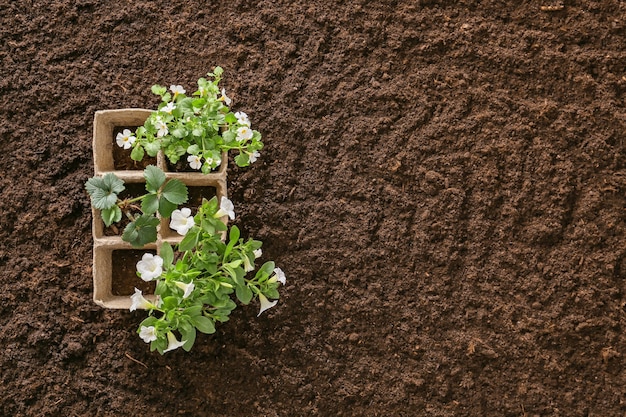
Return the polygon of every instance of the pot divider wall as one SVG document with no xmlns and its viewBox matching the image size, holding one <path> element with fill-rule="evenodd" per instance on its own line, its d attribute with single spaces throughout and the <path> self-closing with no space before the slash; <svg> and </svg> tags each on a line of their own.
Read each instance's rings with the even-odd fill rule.
<svg viewBox="0 0 626 417">
<path fill-rule="evenodd" d="M 93 142 L 94 175 L 101 176 L 111 171 L 127 184 L 144 183 L 143 168 L 116 170 L 113 152 L 115 144 L 114 129 L 121 127 L 133 129 L 143 124 L 152 111 L 144 109 L 97 110 L 94 117 Z M 95 303 L 105 308 L 118 309 L 130 309 L 131 303 L 130 294 L 117 295 L 113 293 L 114 281 L 125 277 L 114 276 L 115 265 L 114 252 L 123 251 L 137 251 L 131 245 L 121 239 L 121 233 L 117 236 L 105 236 L 105 227 L 98 210 L 92 207 L 93 261 L 93 282 L 94 288 L 93 299 Z M 166 177 L 178 179 L 190 187 L 207 190 L 205 198 L 210 199 L 214 194 L 219 199 L 227 196 L 227 153 L 222 153 L 222 162 L 218 170 L 208 174 L 189 172 L 169 172 L 164 154 L 160 152 L 157 156 L 157 166 L 165 172 Z M 142 248 L 146 252 L 159 253 L 162 242 L 179 243 L 183 238 L 169 228 L 169 219 L 162 219 L 157 229 L 157 241 Z M 154 295 L 143 293 L 148 300 L 154 301 Z M 190 207 L 195 215 L 198 207 L 186 205 Z M 221 221 L 227 222 L 228 218 L 226 215 Z"/>
</svg>

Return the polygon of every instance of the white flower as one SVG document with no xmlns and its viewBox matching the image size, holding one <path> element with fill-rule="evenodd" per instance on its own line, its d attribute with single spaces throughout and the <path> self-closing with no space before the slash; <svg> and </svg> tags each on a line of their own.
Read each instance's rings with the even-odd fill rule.
<svg viewBox="0 0 626 417">
<path fill-rule="evenodd" d="M 286 277 L 284 273 L 279 267 L 275 268 L 273 272 L 276 274 L 278 281 L 282 283 L 284 286 L 286 283 Z"/>
<path fill-rule="evenodd" d="M 174 93 L 174 97 L 175 99 L 177 95 L 181 94 L 185 94 L 186 90 L 180 85 L 170 85 L 170 90 Z"/>
<path fill-rule="evenodd" d="M 237 112 L 234 114 L 237 119 L 238 123 L 242 125 L 250 126 L 250 122 L 248 117 L 246 113 L 244 112 Z"/>
<path fill-rule="evenodd" d="M 256 259 L 260 258 L 262 255 L 262 249 L 259 248 L 259 249 L 254 250 L 253 253 Z"/>
<path fill-rule="evenodd" d="M 284 273 L 281 269 L 277 267 L 273 270 L 274 274 L 268 281 L 269 282 L 279 282 L 284 285 L 286 284 L 286 277 Z"/>
<path fill-rule="evenodd" d="M 247 255 L 244 255 L 242 259 L 243 259 L 244 266 L 244 270 L 245 272 L 249 272 L 254 270 L 254 267 Z"/>
<path fill-rule="evenodd" d="M 251 139 L 253 135 L 253 133 L 249 126 L 242 126 L 237 129 L 237 135 L 236 140 L 240 142 Z"/>
<path fill-rule="evenodd" d="M 172 112 L 176 107 L 174 103 L 175 102 L 169 102 L 168 104 L 161 109 L 161 111 L 163 111 L 169 114 L 173 113 Z"/>
<path fill-rule="evenodd" d="M 214 164 L 215 164 L 215 168 L 216 167 L 220 165 L 221 165 L 221 160 L 220 158 L 216 159 L 210 158 L 212 157 L 207 157 L 206 160 L 210 167 L 211 166 Z"/>
<path fill-rule="evenodd" d="M 232 100 L 226 95 L 224 87 L 221 91 L 221 95 L 218 99 L 218 101 L 224 101 L 227 106 L 230 106 Z"/>
<path fill-rule="evenodd" d="M 174 350 L 182 346 L 187 342 L 185 341 L 178 341 L 172 332 L 168 332 L 167 335 L 168 343 L 168 347 L 162 352 L 165 353 Z"/>
<path fill-rule="evenodd" d="M 136 288 L 135 289 L 135 293 L 130 297 L 132 302 L 131 304 L 130 311 L 134 311 L 138 309 L 150 309 L 156 307 L 146 299 L 142 296 L 142 291 Z"/>
<path fill-rule="evenodd" d="M 169 132 L 167 125 L 160 119 L 157 119 L 154 124 L 154 125 L 157 130 L 157 137 L 162 137 L 168 134 Z"/>
<path fill-rule="evenodd" d="M 222 195 L 220 203 L 220 207 L 219 209 L 213 217 L 217 218 L 228 215 L 231 220 L 234 220 L 235 216 L 233 203 L 227 198 L 223 196 Z"/>
<path fill-rule="evenodd" d="M 118 133 L 116 137 L 116 142 L 119 147 L 123 147 L 125 149 L 130 149 L 132 145 L 135 141 L 136 137 L 132 135 L 131 131 L 128 129 L 124 129 L 123 132 Z"/>
<path fill-rule="evenodd" d="M 184 291 L 183 298 L 183 299 L 189 297 L 195 288 L 195 284 L 193 282 L 189 284 L 177 281 L 173 281 L 176 286 Z"/>
<path fill-rule="evenodd" d="M 141 326 L 139 335 L 143 340 L 146 343 L 157 340 L 157 336 L 156 329 L 154 326 Z"/>
<path fill-rule="evenodd" d="M 264 311 L 274 306 L 278 303 L 278 300 L 273 301 L 271 302 L 261 293 L 259 293 L 260 306 L 260 310 L 257 316 L 257 317 L 261 315 Z"/>
<path fill-rule="evenodd" d="M 202 161 L 200 157 L 196 155 L 189 155 L 187 159 L 189 163 L 191 168 L 197 170 L 201 169 L 202 165 Z"/>
<path fill-rule="evenodd" d="M 174 210 L 171 215 L 170 222 L 170 228 L 177 231 L 177 233 L 183 236 L 187 234 L 187 233 L 195 224 L 194 218 L 191 215 L 191 210 L 185 207 L 183 208 Z"/>
<path fill-rule="evenodd" d="M 254 153 L 249 154 L 249 162 L 252 163 L 256 162 L 257 158 L 260 157 L 260 153 L 257 151 L 252 152 Z"/>
<path fill-rule="evenodd" d="M 137 271 L 139 272 L 141 279 L 147 282 L 159 277 L 160 277 L 163 272 L 162 268 L 163 264 L 163 259 L 158 255 L 154 255 L 150 253 L 145 253 L 142 258 L 137 264 Z"/>
</svg>

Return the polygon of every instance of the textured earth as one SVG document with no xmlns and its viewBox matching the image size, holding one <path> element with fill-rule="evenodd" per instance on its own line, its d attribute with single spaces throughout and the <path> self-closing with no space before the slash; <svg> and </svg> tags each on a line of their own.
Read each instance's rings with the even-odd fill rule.
<svg viewBox="0 0 626 417">
<path fill-rule="evenodd" d="M 515 1 L 190 1 L 0 0 L 0 415 L 13 416 L 362 416 L 620 416 L 626 415 L 626 143 L 626 3 L 615 0 Z M 215 335 L 199 337 L 192 352 L 152 353 L 134 331 L 146 313 L 103 309 L 92 302 L 92 247 L 90 202 L 83 185 L 93 172 L 91 137 L 94 111 L 132 107 L 155 108 L 159 101 L 149 92 L 152 84 L 180 84 L 193 91 L 195 81 L 218 64 L 226 70 L 222 85 L 263 136 L 266 147 L 253 167 L 229 171 L 229 194 L 237 209 L 236 223 L 246 234 L 264 241 L 264 257 L 275 260 L 289 277 L 278 305 L 257 319 L 257 305 L 240 307 Z"/>
</svg>

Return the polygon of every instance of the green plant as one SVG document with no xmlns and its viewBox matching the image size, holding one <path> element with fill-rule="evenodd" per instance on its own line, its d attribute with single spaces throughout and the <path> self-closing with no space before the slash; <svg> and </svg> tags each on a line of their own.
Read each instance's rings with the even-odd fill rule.
<svg viewBox="0 0 626 417">
<path fill-rule="evenodd" d="M 185 95 L 185 89 L 179 85 L 171 85 L 169 91 L 165 86 L 153 85 L 151 91 L 162 98 L 156 111 L 152 112 L 143 125 L 136 129 L 133 136 L 129 130 L 118 134 L 116 139 L 118 146 L 131 150 L 131 159 L 141 161 L 146 153 L 154 158 L 161 149 L 172 164 L 176 164 L 182 156 L 187 155 L 187 161 L 192 169 L 200 170 L 206 174 L 220 165 L 222 152 L 233 150 L 239 151 L 234 159 L 237 166 L 244 167 L 256 161 L 263 146 L 260 133 L 252 129 L 248 116 L 243 112 L 232 112 L 229 107 L 231 100 L 218 85 L 223 73 L 222 67 L 216 67 L 213 72 L 206 75 L 211 79 L 201 78 L 197 81 L 198 89 L 190 97 Z"/>
<path fill-rule="evenodd" d="M 92 205 L 100 211 L 103 222 L 107 227 L 120 221 L 124 215 L 131 221 L 125 228 L 122 235 L 123 240 L 131 243 L 133 247 L 141 247 L 148 243 L 156 241 L 159 221 L 156 215 L 157 211 L 162 217 L 169 218 L 179 205 L 185 203 L 188 198 L 188 190 L 184 183 L 176 179 L 167 180 L 164 172 L 152 164 L 144 169 L 145 186 L 147 193 L 136 197 L 120 199 L 118 195 L 125 190 L 124 181 L 112 173 L 108 173 L 101 177 L 92 177 L 86 182 L 85 186 L 91 198 Z"/>
<path fill-rule="evenodd" d="M 196 339 L 197 332 L 208 334 L 214 333 L 216 323 L 228 321 L 230 313 L 237 307 L 236 300 L 245 305 L 257 297 L 260 301 L 260 314 L 277 303 L 279 284 L 286 284 L 285 274 L 270 261 L 264 263 L 251 278 L 247 276 L 255 270 L 255 260 L 262 255 L 260 241 L 250 239 L 246 241 L 240 238 L 240 231 L 235 225 L 229 229 L 219 218 L 226 215 L 234 217 L 232 203 L 223 197 L 219 204 L 215 196 L 210 201 L 205 200 L 195 216 L 191 217 L 188 210 L 182 209 L 179 213 L 179 221 L 171 226 L 186 237 L 175 247 L 166 242 L 160 247 L 160 255 L 145 254 L 137 265 L 137 274 L 145 281 L 156 280 L 156 302 L 152 303 L 145 298 L 140 290 L 135 289 L 130 310 L 140 308 L 149 310 L 149 315 L 139 326 L 138 333 L 145 342 L 150 344 L 151 351 L 156 350 L 162 354 L 182 346 L 187 352 L 191 349 Z M 224 234 L 228 230 L 228 239 L 222 241 Z M 187 222 L 186 218 L 194 221 Z"/>
</svg>

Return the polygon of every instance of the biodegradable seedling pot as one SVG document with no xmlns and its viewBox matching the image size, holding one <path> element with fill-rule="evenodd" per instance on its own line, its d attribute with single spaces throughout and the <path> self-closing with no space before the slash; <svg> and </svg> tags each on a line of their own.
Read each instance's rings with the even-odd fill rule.
<svg viewBox="0 0 626 417">
<path fill-rule="evenodd" d="M 132 285 L 142 290 L 148 300 L 154 301 L 153 288 L 128 272 L 121 274 L 122 270 L 133 270 L 137 261 L 141 260 L 141 253 L 149 252 L 158 253 L 163 242 L 178 244 L 183 238 L 169 228 L 169 219 L 162 219 L 157 231 L 157 241 L 139 249 L 135 248 L 121 239 L 121 228 L 118 235 L 111 236 L 106 231 L 99 210 L 92 208 L 93 260 L 93 283 L 94 287 L 93 300 L 102 307 L 114 309 L 129 309 L 131 305 L 130 295 L 134 292 Z M 144 184 L 143 168 L 146 164 L 137 164 L 135 169 L 124 169 L 116 170 L 116 166 L 133 167 L 132 163 L 119 164 L 116 160 L 116 150 L 115 135 L 120 129 L 127 128 L 133 130 L 143 124 L 152 111 L 144 109 L 99 110 L 94 116 L 93 145 L 94 175 L 99 176 L 111 172 L 124 181 L 125 185 Z M 227 153 L 222 153 L 222 162 L 218 170 L 208 174 L 196 172 L 170 172 L 164 155 L 161 151 L 156 158 L 156 165 L 163 171 L 168 179 L 175 178 L 183 182 L 188 188 L 194 200 L 184 206 L 190 207 L 195 212 L 201 203 L 203 197 L 209 199 L 214 196 L 218 198 L 227 197 L 226 175 L 227 171 Z M 116 258 L 125 258 L 124 265 L 120 265 L 121 260 Z M 225 217 L 221 220 L 225 222 L 229 219 Z"/>
</svg>

